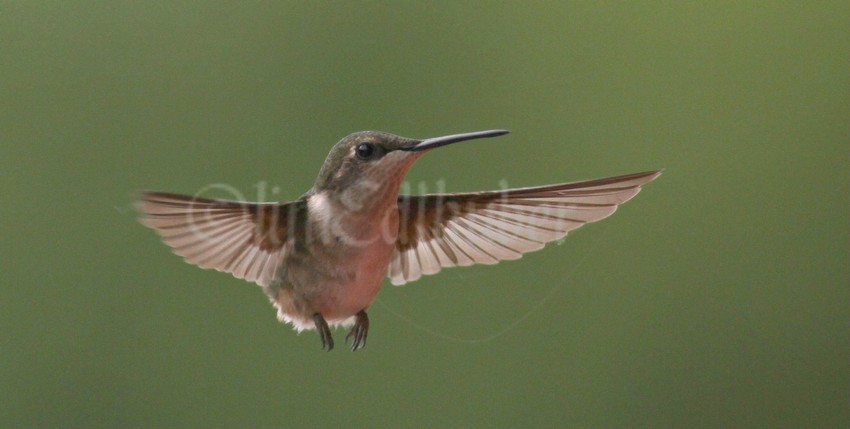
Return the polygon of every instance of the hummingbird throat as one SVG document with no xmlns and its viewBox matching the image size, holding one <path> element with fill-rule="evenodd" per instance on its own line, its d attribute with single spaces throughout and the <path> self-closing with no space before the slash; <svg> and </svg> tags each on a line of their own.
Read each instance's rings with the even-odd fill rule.
<svg viewBox="0 0 850 429">
<path fill-rule="evenodd" d="M 363 192 L 342 193 L 342 195 L 329 191 L 324 191 L 311 195 L 308 199 L 308 216 L 313 230 L 312 237 L 329 246 L 350 246 L 357 248 L 379 243 L 394 244 L 398 233 L 397 186 L 394 191 L 389 192 L 385 189 L 376 189 Z"/>
<path fill-rule="evenodd" d="M 398 200 L 399 188 L 407 172 L 421 153 L 398 152 L 389 154 L 345 183 L 337 182 L 337 186 L 320 189 L 308 197 L 308 210 L 314 232 L 312 236 L 327 245 L 348 245 L 358 247 L 367 246 L 380 241 L 385 245 L 392 245 L 396 241 L 398 234 Z"/>
</svg>

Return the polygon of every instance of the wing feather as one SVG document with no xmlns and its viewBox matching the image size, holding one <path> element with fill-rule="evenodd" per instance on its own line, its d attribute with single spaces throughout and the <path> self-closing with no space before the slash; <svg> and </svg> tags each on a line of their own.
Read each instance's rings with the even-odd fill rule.
<svg viewBox="0 0 850 429">
<path fill-rule="evenodd" d="M 544 186 L 475 193 L 399 196 L 400 227 L 395 251 L 388 270 L 388 276 L 393 284 L 400 285 L 417 279 L 423 275 L 438 273 L 441 268 L 477 264 L 494 264 L 499 261 L 520 258 L 522 254 L 540 249 L 548 242 L 563 238 L 569 232 L 587 223 L 598 221 L 613 214 L 619 205 L 634 197 L 642 186 L 660 176 L 661 171 L 651 171 L 629 175 Z"/>
<path fill-rule="evenodd" d="M 157 232 L 165 243 L 187 262 L 201 267 L 230 273 L 236 277 L 267 287 L 272 284 L 284 259 L 285 245 L 290 238 L 288 224 L 294 210 L 302 210 L 304 205 L 301 200 L 290 203 L 256 203 L 211 199 L 159 192 L 144 192 L 139 195 L 136 207 L 142 214 L 140 221 Z"/>
</svg>

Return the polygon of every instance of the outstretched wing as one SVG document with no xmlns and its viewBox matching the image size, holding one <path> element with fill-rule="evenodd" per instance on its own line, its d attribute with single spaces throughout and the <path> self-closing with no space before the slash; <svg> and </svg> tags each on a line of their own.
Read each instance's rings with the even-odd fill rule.
<svg viewBox="0 0 850 429">
<path fill-rule="evenodd" d="M 588 223 L 600 220 L 612 214 L 618 206 L 636 195 L 642 186 L 660 175 L 660 170 L 608 178 L 545 186 L 476 193 L 400 196 L 398 202 L 400 213 L 400 227 L 395 251 L 388 270 L 388 276 L 395 286 L 416 280 L 423 275 L 438 273 L 443 267 L 466 266 L 478 263 L 494 264 L 501 260 L 518 259 L 524 253 L 540 249 L 548 242 L 560 239 L 570 231 Z"/>
<path fill-rule="evenodd" d="M 155 230 L 170 247 L 187 262 L 202 267 L 230 273 L 237 277 L 267 287 L 272 283 L 283 260 L 284 247 L 289 237 L 289 226 L 293 224 L 300 202 L 282 203 L 255 203 L 209 199 L 168 193 L 144 192 L 139 195 L 136 207 L 142 214 L 140 222 Z"/>
</svg>

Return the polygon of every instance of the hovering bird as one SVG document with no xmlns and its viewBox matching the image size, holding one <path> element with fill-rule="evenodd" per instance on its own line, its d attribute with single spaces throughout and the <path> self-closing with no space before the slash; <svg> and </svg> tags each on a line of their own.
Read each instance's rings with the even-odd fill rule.
<svg viewBox="0 0 850 429">
<path fill-rule="evenodd" d="M 169 247 L 189 263 L 229 273 L 238 278 L 259 284 L 277 309 L 278 319 L 292 324 L 296 330 L 317 329 L 323 349 L 331 350 L 334 345 L 330 327 L 352 327 L 344 339 L 352 339 L 352 351 L 364 347 L 370 323 L 366 312 L 381 287 L 385 275 L 395 285 L 402 285 L 447 267 L 489 264 L 520 258 L 523 253 L 537 250 L 584 224 L 601 220 L 639 192 L 640 187 L 659 176 L 660 170 L 572 183 L 471 193 L 433 194 L 417 196 L 398 195 L 404 176 L 418 158 L 432 149 L 458 142 L 505 135 L 507 130 L 490 130 L 418 140 L 375 131 L 356 132 L 344 138 L 331 149 L 312 188 L 295 201 L 266 203 L 222 200 L 159 192 L 141 192 L 137 204 L 143 224 L 155 230 Z"/>
</svg>

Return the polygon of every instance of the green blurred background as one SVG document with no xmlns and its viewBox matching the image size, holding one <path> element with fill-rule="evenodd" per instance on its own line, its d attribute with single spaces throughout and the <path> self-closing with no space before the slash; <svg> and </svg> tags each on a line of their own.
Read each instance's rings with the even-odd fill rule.
<svg viewBox="0 0 850 429">
<path fill-rule="evenodd" d="M 845 427 L 850 419 L 850 217 L 850 2 L 756 5 L 752 2 L 595 2 L 367 3 L 162 1 L 0 1 L 0 261 L 0 427 L 161 428 L 345 426 L 355 427 Z M 143 188 L 193 193 L 210 184 L 228 183 L 252 198 L 265 186 L 267 199 L 293 199 L 309 188 L 330 146 L 350 132 L 372 128 L 421 138 L 491 128 L 509 128 L 511 135 L 444 148 L 420 160 L 408 177 L 412 189 L 466 191 L 543 184 L 666 168 L 664 175 L 607 221 L 582 228 L 560 244 L 500 266 L 451 269 L 400 288 L 386 286 L 371 310 L 370 344 L 364 351 L 323 353 L 314 331 L 298 335 L 280 323 L 259 288 L 226 275 L 186 265 L 134 219 L 132 193 Z"/>
</svg>

